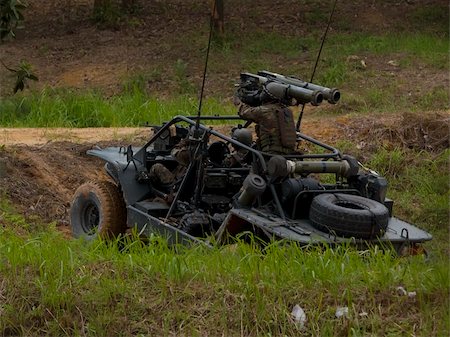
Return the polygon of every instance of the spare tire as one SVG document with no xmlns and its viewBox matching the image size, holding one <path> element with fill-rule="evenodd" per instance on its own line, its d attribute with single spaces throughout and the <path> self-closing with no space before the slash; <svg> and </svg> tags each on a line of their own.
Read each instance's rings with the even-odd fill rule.
<svg viewBox="0 0 450 337">
<path fill-rule="evenodd" d="M 126 207 L 121 193 L 118 186 L 109 181 L 92 181 L 82 184 L 76 191 L 71 205 L 70 216 L 73 236 L 76 238 L 82 237 L 88 240 L 92 240 L 98 236 L 103 239 L 110 239 L 126 232 Z"/>
<path fill-rule="evenodd" d="M 309 214 L 313 226 L 322 231 L 344 237 L 352 237 L 364 239 L 371 239 L 377 237 L 382 236 L 387 227 L 389 219 L 389 211 L 384 205 L 374 200 L 354 195 L 344 194 L 337 193 L 337 194 L 324 193 L 313 198 Z"/>
</svg>

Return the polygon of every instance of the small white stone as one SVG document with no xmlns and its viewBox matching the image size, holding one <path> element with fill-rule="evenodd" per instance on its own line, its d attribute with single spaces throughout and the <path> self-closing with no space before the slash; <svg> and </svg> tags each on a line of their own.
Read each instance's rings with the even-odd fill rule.
<svg viewBox="0 0 450 337">
<path fill-rule="evenodd" d="M 348 313 L 349 311 L 348 307 L 337 307 L 335 315 L 337 318 L 344 317 L 348 317 Z"/>
<path fill-rule="evenodd" d="M 398 295 L 402 296 L 406 296 L 407 294 L 407 293 L 404 287 L 400 286 L 399 285 L 396 289 L 396 290 L 398 294 Z"/>
<path fill-rule="evenodd" d="M 293 307 L 291 314 L 296 324 L 301 328 L 303 328 L 305 324 L 306 320 L 306 315 L 303 309 L 297 304 Z"/>
<path fill-rule="evenodd" d="M 417 294 L 416 291 L 411 291 L 413 292 L 408 292 L 408 294 L 407 294 L 409 298 L 415 298 Z"/>
<path fill-rule="evenodd" d="M 398 62 L 394 60 L 391 60 L 386 63 L 392 66 L 397 67 L 399 66 L 399 63 Z"/>
</svg>

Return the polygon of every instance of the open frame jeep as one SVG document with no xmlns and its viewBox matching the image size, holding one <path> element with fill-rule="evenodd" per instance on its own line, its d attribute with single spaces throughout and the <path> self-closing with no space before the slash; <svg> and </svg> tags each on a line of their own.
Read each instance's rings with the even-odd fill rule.
<svg viewBox="0 0 450 337">
<path fill-rule="evenodd" d="M 74 236 L 92 239 L 99 235 L 104 238 L 122 234 L 129 228 L 135 228 L 139 234 L 147 236 L 156 235 L 165 237 L 170 244 L 214 243 L 223 244 L 244 233 L 252 233 L 262 241 L 281 240 L 294 241 L 302 245 L 335 245 L 350 243 L 361 249 L 374 244 L 393 249 L 400 254 L 417 250 L 420 244 L 432 238 L 430 234 L 393 216 L 393 201 L 386 197 L 387 181 L 375 172 L 364 168 L 354 157 L 342 155 L 337 149 L 298 132 L 296 141 L 311 144 L 321 153 L 296 154 L 283 156 L 260 152 L 255 145 L 249 146 L 202 123 L 218 119 L 227 124 L 237 123 L 241 120 L 238 116 L 196 117 L 176 116 L 170 121 L 153 129 L 153 134 L 143 147 L 114 147 L 88 150 L 88 154 L 101 158 L 106 162 L 105 169 L 112 181 L 88 182 L 77 188 L 71 207 L 71 222 Z M 153 179 L 149 173 L 157 162 L 173 172 L 180 165 L 170 151 L 183 139 L 187 140 L 190 162 L 172 184 L 163 184 Z M 227 162 L 231 147 L 242 149 L 248 153 L 239 165 L 230 166 Z M 321 174 L 327 174 L 327 182 L 331 176 L 333 183 L 321 182 Z"/>
</svg>

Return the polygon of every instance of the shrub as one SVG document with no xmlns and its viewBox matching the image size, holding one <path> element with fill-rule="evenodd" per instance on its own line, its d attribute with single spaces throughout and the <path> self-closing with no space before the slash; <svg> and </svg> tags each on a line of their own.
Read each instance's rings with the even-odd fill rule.
<svg viewBox="0 0 450 337">
<path fill-rule="evenodd" d="M 24 20 L 24 17 L 22 13 L 26 6 L 24 3 L 19 0 L 0 0 L 0 41 L 3 41 L 6 37 L 10 36 L 15 37 L 14 30 L 20 22 Z"/>
</svg>

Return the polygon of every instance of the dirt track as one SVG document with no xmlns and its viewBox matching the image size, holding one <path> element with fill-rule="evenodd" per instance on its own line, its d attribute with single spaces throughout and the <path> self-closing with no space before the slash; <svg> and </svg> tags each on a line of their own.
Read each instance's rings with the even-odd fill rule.
<svg viewBox="0 0 450 337">
<path fill-rule="evenodd" d="M 87 128 L 83 129 L 65 128 L 0 128 L 0 144 L 7 145 L 16 145 L 20 144 L 27 145 L 41 145 L 49 142 L 62 141 L 68 141 L 76 143 L 92 143 L 107 140 L 135 139 L 139 139 L 148 134 L 149 130 L 148 128 Z"/>
</svg>

